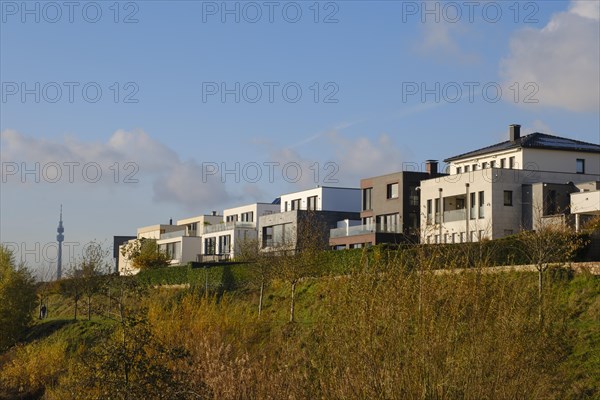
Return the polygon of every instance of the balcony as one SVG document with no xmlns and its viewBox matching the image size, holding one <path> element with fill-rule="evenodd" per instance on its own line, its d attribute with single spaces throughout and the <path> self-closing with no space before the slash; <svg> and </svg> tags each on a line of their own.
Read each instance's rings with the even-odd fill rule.
<svg viewBox="0 0 600 400">
<path fill-rule="evenodd" d="M 448 222 L 463 221 L 466 219 L 466 210 L 464 209 L 456 209 L 458 210 L 445 211 L 444 213 L 443 222 L 448 223 Z"/>
<path fill-rule="evenodd" d="M 203 234 L 206 234 L 231 230 L 238 228 L 256 228 L 255 223 L 251 222 L 227 222 L 229 223 L 224 223 L 213 225 L 205 225 L 203 228 Z"/>
<path fill-rule="evenodd" d="M 180 237 L 189 236 L 191 235 L 186 234 L 185 230 L 183 229 L 181 230 L 165 233 L 160 235 L 160 239 L 159 240 L 176 238 Z"/>
<path fill-rule="evenodd" d="M 387 226 L 379 224 L 370 224 L 368 225 L 357 225 L 355 226 L 331 229 L 330 232 L 330 238 L 344 237 L 361 235 L 375 233 L 402 233 L 401 227 L 397 225 L 393 226 Z"/>
</svg>

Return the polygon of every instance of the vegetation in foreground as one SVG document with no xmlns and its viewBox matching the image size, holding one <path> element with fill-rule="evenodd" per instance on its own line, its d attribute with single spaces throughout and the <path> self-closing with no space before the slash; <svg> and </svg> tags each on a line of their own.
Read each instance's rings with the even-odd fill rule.
<svg viewBox="0 0 600 400">
<path fill-rule="evenodd" d="M 38 286 L 38 297 L 48 305 L 50 318 L 36 321 L 26 333 L 25 339 L 0 353 L 0 398 L 13 399 L 352 399 L 380 398 L 399 399 L 599 399 L 600 393 L 600 278 L 588 274 L 574 275 L 569 269 L 553 267 L 547 259 L 537 273 L 484 273 L 491 260 L 483 248 L 449 252 L 441 246 L 384 252 L 378 248 L 345 260 L 344 274 L 309 277 L 314 271 L 340 271 L 335 259 L 290 255 L 262 259 L 257 253 L 248 254 L 249 265 L 187 271 L 188 289 L 156 288 L 144 273 L 137 278 L 101 277 L 93 272 L 99 259 L 84 257 L 79 275 L 54 287 Z M 468 264 L 475 267 L 465 273 L 437 274 L 434 269 L 461 267 Z M 181 269 L 170 269 L 183 278 Z"/>
</svg>

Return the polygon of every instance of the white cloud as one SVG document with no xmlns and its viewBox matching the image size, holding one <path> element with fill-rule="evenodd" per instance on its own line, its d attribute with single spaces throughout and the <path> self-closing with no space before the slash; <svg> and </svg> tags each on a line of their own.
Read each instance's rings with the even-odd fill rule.
<svg viewBox="0 0 600 400">
<path fill-rule="evenodd" d="M 510 41 L 510 55 L 501 61 L 501 73 L 507 86 L 517 82 L 522 86 L 527 82 L 535 82 L 540 90 L 535 96 L 541 106 L 558 107 L 573 111 L 597 111 L 600 107 L 600 23 L 600 1 L 573 1 L 568 11 L 554 14 L 548 24 L 541 29 L 528 28 L 517 32 Z"/>
<path fill-rule="evenodd" d="M 479 56 L 474 53 L 470 53 L 464 50 L 459 44 L 459 38 L 464 41 L 469 36 L 469 30 L 465 25 L 458 22 L 453 23 L 442 19 L 438 22 L 427 20 L 423 25 L 423 35 L 422 39 L 418 44 L 418 49 L 423 54 L 434 56 L 444 61 L 449 61 L 456 62 L 460 64 L 472 64 L 479 61 Z"/>
<path fill-rule="evenodd" d="M 389 136 L 384 133 L 375 139 L 363 136 L 351 139 L 335 129 L 325 133 L 318 139 L 319 143 L 313 145 L 333 149 L 333 154 L 327 159 L 314 159 L 306 158 L 296 146 L 281 148 L 272 143 L 264 144 L 268 147 L 270 161 L 279 163 L 276 172 L 276 181 L 287 183 L 290 190 L 298 190 L 313 187 L 317 185 L 344 186 L 358 186 L 360 179 L 370 176 L 376 176 L 388 173 L 401 171 L 403 167 L 403 162 L 406 158 L 401 150 Z M 296 162 L 300 166 L 301 174 L 297 182 L 293 182 L 296 176 L 296 168 L 290 168 L 287 174 L 282 174 L 283 166 Z"/>
<path fill-rule="evenodd" d="M 20 173 L 24 166 L 31 170 L 37 162 L 40 166 L 40 183 L 48 182 L 43 173 L 45 166 L 55 163 L 61 167 L 62 177 L 57 184 L 67 184 L 78 190 L 87 190 L 108 187 L 112 192 L 116 183 L 120 186 L 139 188 L 140 198 L 144 198 L 143 187 L 148 182 L 153 189 L 152 198 L 158 202 L 170 202 L 181 205 L 191 210 L 218 206 L 231 198 L 219 176 L 203 176 L 202 166 L 193 161 L 182 161 L 172 149 L 157 141 L 141 130 L 130 132 L 119 130 L 113 133 L 106 142 L 86 142 L 73 137 L 67 137 L 61 140 L 50 140 L 24 135 L 14 130 L 5 130 L 0 133 L 1 147 L 0 156 L 4 164 L 2 180 L 6 183 L 24 183 Z M 94 163 L 99 166 L 103 177 L 94 185 L 90 185 L 90 180 L 83 177 L 83 165 Z M 16 174 L 6 175 L 6 163 L 16 163 L 19 170 Z M 74 162 L 79 164 L 73 167 L 73 180 L 69 182 L 69 167 L 64 164 Z M 134 183 L 123 185 L 127 177 L 139 181 L 139 186 Z M 52 173 L 52 180 L 56 176 L 53 169 L 49 169 Z M 32 177 L 25 182 L 35 182 Z M 115 165 L 119 173 L 115 176 Z M 127 163 L 134 163 L 128 168 Z"/>
<path fill-rule="evenodd" d="M 340 173 L 344 180 L 353 180 L 356 186 L 360 178 L 371 176 L 375 176 L 400 171 L 403 169 L 404 154 L 389 136 L 385 134 L 380 135 L 376 140 L 372 140 L 366 137 L 361 137 L 354 139 L 350 139 L 341 135 L 337 132 L 329 133 L 329 139 L 336 150 L 336 159 L 339 165 Z"/>
</svg>

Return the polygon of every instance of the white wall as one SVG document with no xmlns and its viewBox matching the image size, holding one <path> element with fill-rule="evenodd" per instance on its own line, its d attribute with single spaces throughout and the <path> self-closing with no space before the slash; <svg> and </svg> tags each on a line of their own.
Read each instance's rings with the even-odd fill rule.
<svg viewBox="0 0 600 400">
<path fill-rule="evenodd" d="M 538 149 L 524 149 L 523 153 L 525 165 L 529 165 L 528 169 L 535 169 L 543 171 L 551 171 L 571 173 L 576 173 L 576 159 L 585 159 L 585 173 L 589 175 L 600 175 L 600 154 L 596 153 L 590 153 L 570 151 L 565 151 Z"/>
<path fill-rule="evenodd" d="M 356 188 L 317 187 L 313 189 L 282 195 L 281 198 L 280 212 L 285 212 L 285 203 L 288 202 L 288 211 L 291 210 L 291 204 L 292 200 L 301 199 L 300 210 L 307 210 L 307 198 L 317 196 L 317 211 L 324 211 L 361 212 L 361 190 Z"/>
<path fill-rule="evenodd" d="M 238 221 L 241 221 L 241 214 L 249 212 L 253 212 L 253 223 L 255 227 L 260 216 L 280 212 L 280 205 L 276 204 L 260 203 L 253 203 L 255 204 L 246 205 L 228 209 L 224 210 L 223 215 L 223 221 L 226 221 L 229 216 L 238 215 Z"/>
<path fill-rule="evenodd" d="M 507 169 L 509 164 L 509 157 L 515 156 L 515 169 L 521 169 L 570 173 L 576 173 L 576 159 L 585 159 L 585 173 L 588 175 L 600 175 L 600 154 L 596 153 L 591 153 L 571 151 L 524 148 L 518 148 L 509 150 L 461 160 L 457 160 L 450 163 L 450 171 L 453 175 L 457 173 L 457 167 L 461 167 L 464 172 L 465 165 L 469 165 L 472 170 L 472 164 L 477 164 L 477 169 L 482 169 L 482 163 L 487 162 L 489 166 L 492 161 L 496 161 L 496 168 L 500 168 L 500 161 L 504 157 Z"/>
<path fill-rule="evenodd" d="M 442 198 L 466 194 L 466 183 L 469 183 L 469 193 L 484 191 L 484 218 L 469 220 L 469 231 L 484 231 L 487 237 L 493 239 L 505 236 L 505 230 L 510 230 L 517 234 L 521 228 L 522 204 L 522 185 L 547 183 L 564 184 L 571 182 L 576 184 L 590 181 L 590 176 L 581 174 L 524 170 L 488 169 L 474 172 L 458 174 L 421 181 L 421 195 L 420 206 L 422 239 L 426 239 L 430 234 L 432 238 L 439 234 L 439 225 L 427 225 L 427 200 L 432 199 L 432 207 L 435 199 L 439 197 L 439 189 L 442 188 Z M 466 221 L 445 222 L 442 225 L 442 234 L 457 232 L 466 232 Z M 509 190 L 513 192 L 513 206 L 504 206 L 504 190 Z M 434 209 L 431 217 L 435 216 Z M 478 204 L 476 210 L 478 213 Z"/>
<path fill-rule="evenodd" d="M 509 168 L 509 161 L 510 157 L 515 157 L 515 169 L 523 169 L 524 164 L 523 153 L 520 148 L 512 149 L 489 154 L 457 160 L 450 163 L 450 174 L 457 174 L 457 167 L 461 167 L 463 173 L 467 164 L 472 172 L 473 164 L 477 164 L 477 170 L 482 169 L 483 163 L 487 162 L 489 167 L 494 160 L 496 164 L 496 168 L 500 168 L 501 160 L 505 158 L 505 168 Z"/>
</svg>

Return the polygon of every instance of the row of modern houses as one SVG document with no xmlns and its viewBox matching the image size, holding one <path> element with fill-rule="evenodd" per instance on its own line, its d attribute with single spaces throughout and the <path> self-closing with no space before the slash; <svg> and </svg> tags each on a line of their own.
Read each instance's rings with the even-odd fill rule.
<svg viewBox="0 0 600 400">
<path fill-rule="evenodd" d="M 577 231 L 590 219 L 600 214 L 600 145 L 536 132 L 521 137 L 520 125 L 510 125 L 507 141 L 445 159 L 445 172 L 438 171 L 438 161 L 427 160 L 425 171 L 405 171 L 361 179 L 359 188 L 317 186 L 311 189 L 282 195 L 270 203 L 254 203 L 177 221 L 139 228 L 136 236 L 120 237 L 119 242 L 124 245 L 130 240 L 146 238 L 156 240 L 159 248 L 169 254 L 173 264 L 234 260 L 239 255 L 243 244 L 251 240 L 265 252 L 299 237 L 299 220 L 308 213 L 317 214 L 330 248 L 340 250 L 386 243 L 396 244 L 408 241 L 426 243 L 460 243 L 502 238 L 524 230 L 534 230 L 544 223 L 567 224 Z M 128 258 L 119 251 L 117 265 L 121 274 L 135 273 Z"/>
</svg>

